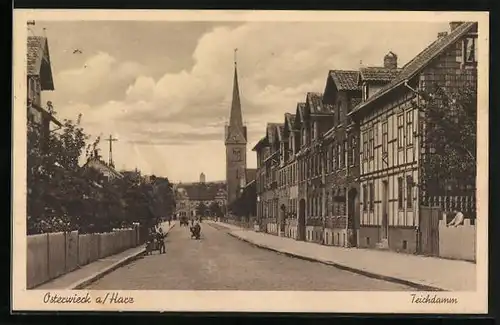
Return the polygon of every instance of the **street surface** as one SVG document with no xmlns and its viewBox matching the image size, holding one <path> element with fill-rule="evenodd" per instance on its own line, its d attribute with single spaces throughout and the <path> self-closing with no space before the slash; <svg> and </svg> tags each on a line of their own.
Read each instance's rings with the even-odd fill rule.
<svg viewBox="0 0 500 325">
<path fill-rule="evenodd" d="M 189 227 L 180 227 L 178 222 L 166 239 L 166 254 L 159 255 L 157 251 L 152 255 L 142 257 L 118 269 L 87 287 L 90 290 L 257 290 L 342 291 L 355 290 L 386 291 L 415 290 L 406 286 L 370 278 L 322 264 L 293 258 L 253 246 L 228 235 L 225 227 L 202 223 L 202 240 L 190 239 Z"/>
</svg>

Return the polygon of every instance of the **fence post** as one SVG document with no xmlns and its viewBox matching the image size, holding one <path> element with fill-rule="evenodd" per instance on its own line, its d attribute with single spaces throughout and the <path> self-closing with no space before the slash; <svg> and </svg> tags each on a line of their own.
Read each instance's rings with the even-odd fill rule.
<svg viewBox="0 0 500 325">
<path fill-rule="evenodd" d="M 49 241 L 50 237 L 50 233 L 48 233 L 46 234 L 47 238 L 46 240 L 47 244 L 47 273 L 48 279 L 51 279 L 50 274 L 50 243 Z"/>
</svg>

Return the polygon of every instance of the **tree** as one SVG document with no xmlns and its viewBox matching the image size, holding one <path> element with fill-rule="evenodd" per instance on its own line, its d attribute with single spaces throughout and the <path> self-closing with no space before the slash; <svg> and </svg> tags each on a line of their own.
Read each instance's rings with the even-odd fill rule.
<svg viewBox="0 0 500 325">
<path fill-rule="evenodd" d="M 220 206 L 217 202 L 214 201 L 213 200 L 209 206 L 209 210 L 212 215 L 218 217 L 222 217 L 223 215 L 222 210 Z"/>
<path fill-rule="evenodd" d="M 475 182 L 477 159 L 476 155 L 477 99 L 476 87 L 467 84 L 453 92 L 436 85 L 422 96 L 426 99 L 418 108 L 423 117 L 424 135 L 422 143 L 425 150 L 425 168 L 424 181 L 428 195 L 442 191 L 445 184 L 452 186 L 454 191 L 475 190 Z"/>
<path fill-rule="evenodd" d="M 88 137 L 80 126 L 81 114 L 75 124 L 72 120 L 64 120 L 63 126 L 60 133 L 52 132 L 47 133 L 43 131 L 40 125 L 29 119 L 27 125 L 27 211 L 28 233 L 35 233 L 53 231 L 66 231 L 75 229 L 78 222 L 77 216 L 84 204 L 83 199 L 91 196 L 92 188 L 90 182 L 83 178 L 81 169 L 77 164 L 85 145 L 85 141 Z"/>
</svg>

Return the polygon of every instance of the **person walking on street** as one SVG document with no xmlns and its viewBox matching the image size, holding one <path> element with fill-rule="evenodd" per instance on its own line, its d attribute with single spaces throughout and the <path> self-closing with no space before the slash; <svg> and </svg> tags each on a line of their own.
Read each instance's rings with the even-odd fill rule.
<svg viewBox="0 0 500 325">
<path fill-rule="evenodd" d="M 159 228 L 158 230 L 157 237 L 159 252 L 161 254 L 165 253 L 166 249 L 165 244 L 165 235 L 163 232 L 162 228 Z"/>
</svg>

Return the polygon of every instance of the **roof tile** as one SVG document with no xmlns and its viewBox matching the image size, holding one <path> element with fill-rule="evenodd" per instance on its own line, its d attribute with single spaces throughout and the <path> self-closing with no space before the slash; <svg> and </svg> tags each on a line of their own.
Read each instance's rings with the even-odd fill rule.
<svg viewBox="0 0 500 325">
<path fill-rule="evenodd" d="M 392 69 L 383 67 L 364 67 L 360 69 L 360 74 L 362 79 L 367 81 L 371 81 L 390 82 L 399 75 L 402 70 L 401 68 Z"/>
<path fill-rule="evenodd" d="M 355 113 L 386 94 L 396 87 L 402 84 L 406 80 L 411 78 L 428 65 L 431 61 L 466 34 L 475 26 L 477 26 L 477 22 L 464 22 L 447 35 L 437 39 L 433 42 L 403 67 L 402 70 L 395 79 L 366 101 L 357 106 L 350 114 Z"/>
<path fill-rule="evenodd" d="M 332 79 L 336 86 L 339 92 L 340 91 L 361 90 L 357 82 L 358 75 L 359 71 L 339 70 L 330 70 L 329 75 Z"/>
</svg>

